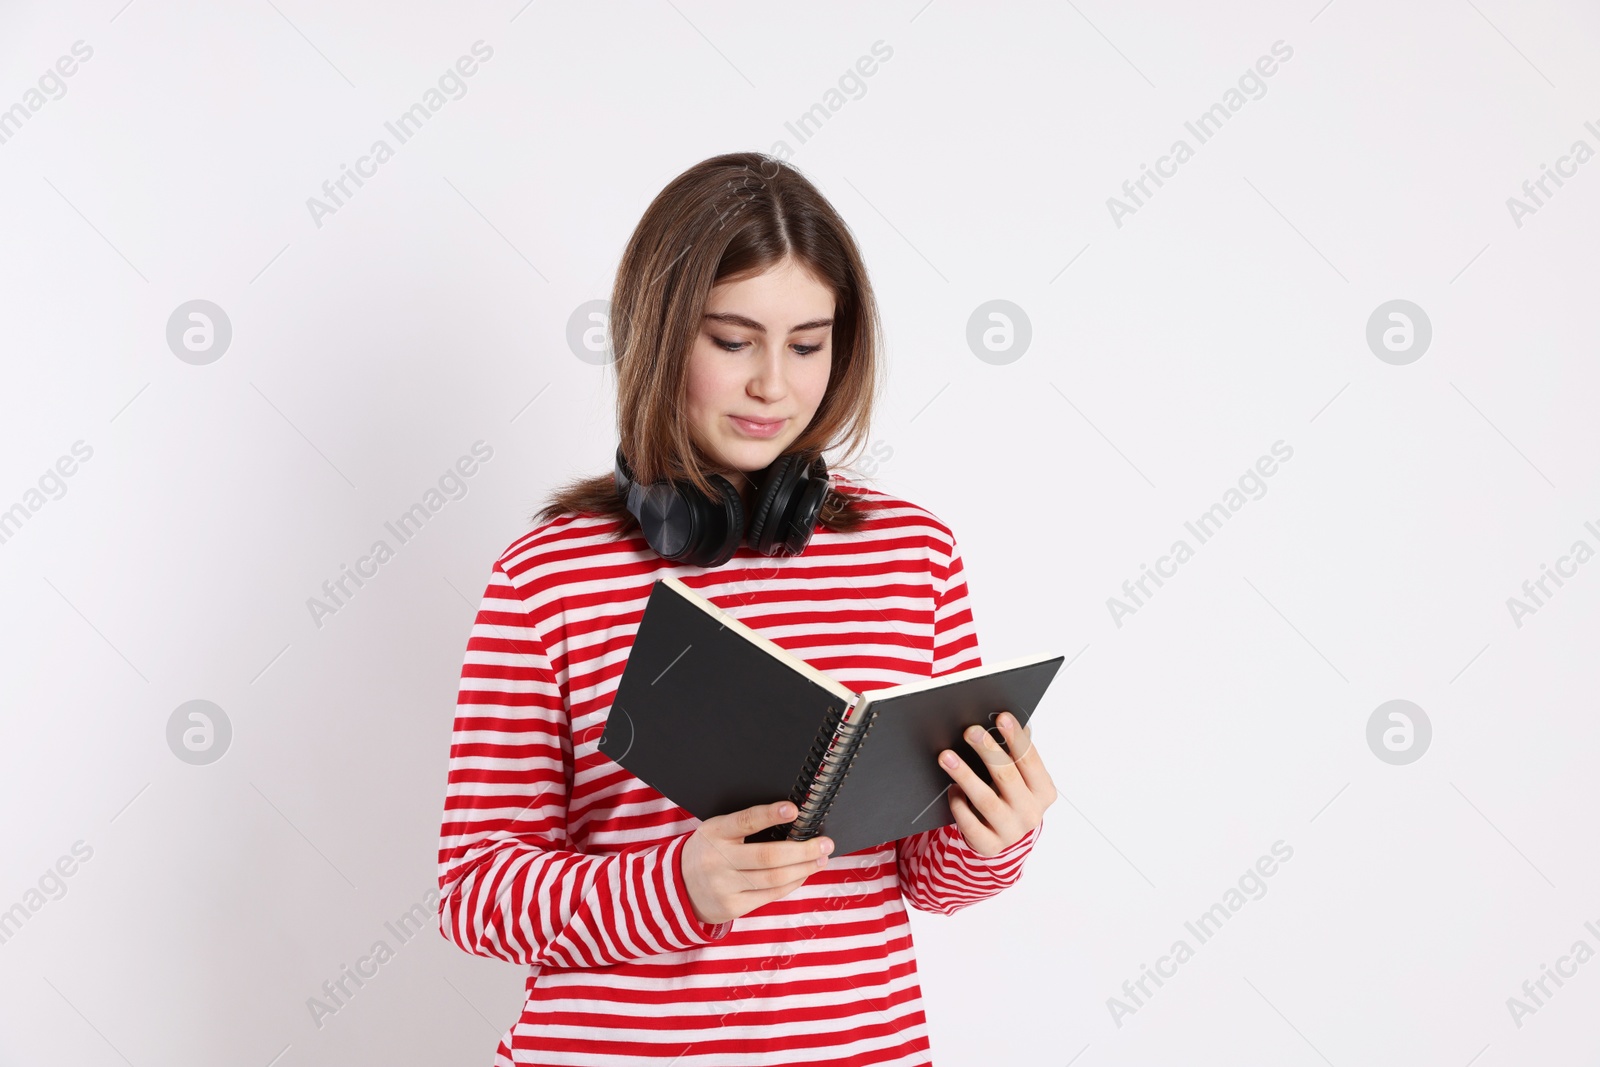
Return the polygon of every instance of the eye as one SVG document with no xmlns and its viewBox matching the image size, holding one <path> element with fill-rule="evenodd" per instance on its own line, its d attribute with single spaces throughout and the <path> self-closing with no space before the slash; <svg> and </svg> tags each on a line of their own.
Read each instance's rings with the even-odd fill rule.
<svg viewBox="0 0 1600 1067">
<path fill-rule="evenodd" d="M 733 342 L 725 341 L 719 338 L 713 338 L 714 343 L 726 351 L 735 352 L 746 346 L 748 342 Z M 799 355 L 808 356 L 821 349 L 823 345 L 797 345 L 793 346 Z"/>
</svg>

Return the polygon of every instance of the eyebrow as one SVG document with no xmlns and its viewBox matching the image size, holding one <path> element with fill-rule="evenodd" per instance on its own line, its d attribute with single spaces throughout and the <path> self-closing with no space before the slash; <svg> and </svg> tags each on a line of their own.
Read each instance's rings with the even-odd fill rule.
<svg viewBox="0 0 1600 1067">
<path fill-rule="evenodd" d="M 706 313 L 703 318 L 733 325 L 741 326 L 763 334 L 767 332 L 764 325 L 750 318 L 733 313 Z M 790 333 L 834 325 L 833 317 L 810 320 L 791 327 Z"/>
</svg>

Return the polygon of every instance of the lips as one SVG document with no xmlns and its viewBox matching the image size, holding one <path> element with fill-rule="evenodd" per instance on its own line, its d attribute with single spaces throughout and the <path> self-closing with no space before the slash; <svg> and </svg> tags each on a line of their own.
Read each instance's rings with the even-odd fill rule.
<svg viewBox="0 0 1600 1067">
<path fill-rule="evenodd" d="M 739 431 L 747 436 L 761 438 L 775 437 L 786 423 L 787 419 L 765 420 L 751 419 L 745 417 L 730 415 L 730 420 Z"/>
</svg>

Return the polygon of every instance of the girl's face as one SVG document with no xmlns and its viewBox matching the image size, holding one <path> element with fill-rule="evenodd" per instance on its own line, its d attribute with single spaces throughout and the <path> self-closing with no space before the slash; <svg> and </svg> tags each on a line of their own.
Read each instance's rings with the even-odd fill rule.
<svg viewBox="0 0 1600 1067">
<path fill-rule="evenodd" d="M 832 329 L 835 301 L 832 291 L 790 258 L 759 275 L 713 287 L 691 354 L 688 377 L 688 415 L 696 444 L 727 471 L 755 472 L 769 466 L 805 430 L 824 397 L 830 373 Z M 751 492 L 750 480 L 733 478 L 743 497 Z"/>
</svg>

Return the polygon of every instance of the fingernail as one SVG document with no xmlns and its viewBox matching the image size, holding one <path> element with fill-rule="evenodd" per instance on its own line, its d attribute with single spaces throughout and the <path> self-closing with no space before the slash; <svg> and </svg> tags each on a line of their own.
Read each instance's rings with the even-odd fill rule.
<svg viewBox="0 0 1600 1067">
<path fill-rule="evenodd" d="M 956 758 L 953 753 L 947 752 L 940 756 L 940 761 L 944 766 L 953 767 L 956 762 Z"/>
<path fill-rule="evenodd" d="M 780 807 L 780 816 L 787 818 L 791 816 L 795 813 L 794 809 L 789 805 L 786 804 Z"/>
<path fill-rule="evenodd" d="M 833 850 L 834 846 L 831 841 L 824 841 L 820 846 L 820 851 L 823 856 L 830 854 Z"/>
</svg>

